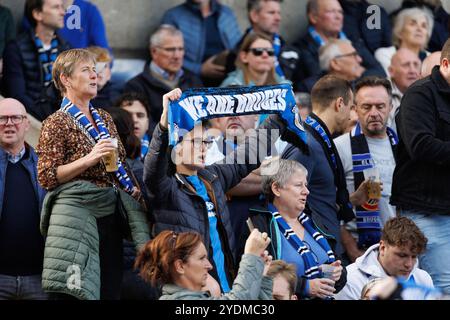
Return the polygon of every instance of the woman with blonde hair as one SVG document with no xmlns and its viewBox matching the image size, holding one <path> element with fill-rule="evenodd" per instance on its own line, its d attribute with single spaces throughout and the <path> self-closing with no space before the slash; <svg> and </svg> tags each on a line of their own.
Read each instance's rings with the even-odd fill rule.
<svg viewBox="0 0 450 320">
<path fill-rule="evenodd" d="M 136 199 L 140 199 L 140 192 L 136 182 L 131 180 L 125 159 L 126 154 L 111 116 L 104 110 L 94 108 L 89 101 L 97 95 L 97 83 L 96 60 L 89 51 L 82 49 L 73 49 L 61 53 L 54 63 L 52 72 L 54 84 L 63 96 L 61 108 L 44 121 L 37 148 L 38 160 L 38 180 L 42 187 L 49 191 L 44 202 L 42 211 L 41 230 L 46 236 L 42 282 L 44 290 L 52 293 L 54 299 L 65 299 L 69 297 L 88 300 L 109 299 L 118 299 L 120 295 L 120 287 L 122 275 L 122 238 L 129 232 L 124 229 L 130 227 L 131 236 L 136 245 L 145 243 L 149 237 L 145 214 Z"/>
</svg>

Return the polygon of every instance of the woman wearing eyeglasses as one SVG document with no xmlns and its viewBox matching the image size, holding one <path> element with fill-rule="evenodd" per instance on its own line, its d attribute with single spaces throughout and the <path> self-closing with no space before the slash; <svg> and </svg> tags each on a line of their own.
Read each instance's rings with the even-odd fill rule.
<svg viewBox="0 0 450 320">
<path fill-rule="evenodd" d="M 346 280 L 346 273 L 332 250 L 337 242 L 333 237 L 327 234 L 314 222 L 312 217 L 306 213 L 305 208 L 309 191 L 307 187 L 307 172 L 304 166 L 296 161 L 273 158 L 268 167 L 262 166 L 260 170 L 275 173 L 262 176 L 262 188 L 268 202 L 263 208 L 251 208 L 249 216 L 255 227 L 262 231 L 267 232 L 272 240 L 268 248 L 269 253 L 277 260 L 283 260 L 296 266 L 298 279 L 296 294 L 302 298 L 314 298 L 327 299 L 344 287 Z"/>
<path fill-rule="evenodd" d="M 235 270 L 235 260 L 236 244 L 230 218 L 230 213 L 227 207 L 225 192 L 237 185 L 240 181 L 260 165 L 256 163 L 234 164 L 235 159 L 230 159 L 224 164 L 205 166 L 205 159 L 206 153 L 213 140 L 209 137 L 205 127 L 201 125 L 196 126 L 170 151 L 168 144 L 168 110 L 169 100 L 178 100 L 182 94 L 180 89 L 175 89 L 163 96 L 163 114 L 153 134 L 150 147 L 145 160 L 144 169 L 144 180 L 153 202 L 153 214 L 155 222 L 153 231 L 156 235 L 165 230 L 173 230 L 179 232 L 194 231 L 199 233 L 202 237 L 209 254 L 210 263 L 213 267 L 210 275 L 219 283 L 222 292 L 226 293 L 230 291 L 232 282 L 236 275 Z"/>
<path fill-rule="evenodd" d="M 257 230 L 253 230 L 246 242 L 244 254 L 240 263 L 239 274 L 236 278 L 229 293 L 213 298 L 210 293 L 205 290 L 212 266 L 208 259 L 208 251 L 202 240 L 202 236 L 195 232 L 187 232 L 179 233 L 168 231 L 164 231 L 146 244 L 137 257 L 135 266 L 140 269 L 140 276 L 154 286 L 163 286 L 161 300 L 258 300 L 270 300 L 272 296 L 272 279 L 266 275 L 269 269 L 272 259 L 265 250 L 270 241 L 266 233 L 261 233 Z"/>
<path fill-rule="evenodd" d="M 252 32 L 250 32 L 243 41 L 238 54 L 236 62 L 235 62 L 237 69 L 229 74 L 227 78 L 222 82 L 221 87 L 233 86 L 256 85 L 256 86 L 277 84 L 289 82 L 289 81 L 278 76 L 275 71 L 275 54 L 271 40 L 262 35 Z"/>
</svg>

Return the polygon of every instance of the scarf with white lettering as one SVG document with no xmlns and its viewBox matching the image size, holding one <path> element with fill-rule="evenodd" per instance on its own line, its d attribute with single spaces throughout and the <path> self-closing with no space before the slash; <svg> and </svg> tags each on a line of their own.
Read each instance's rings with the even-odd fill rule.
<svg viewBox="0 0 450 320">
<path fill-rule="evenodd" d="M 369 199 L 365 204 L 356 207 L 356 221 L 358 233 L 358 247 L 363 250 L 365 250 L 374 244 L 380 242 L 382 225 L 379 208 L 379 201 L 376 199 Z M 374 167 L 373 159 L 370 153 L 369 147 L 361 128 L 359 121 L 350 134 L 354 181 L 355 191 L 365 179 L 363 171 Z M 398 138 L 394 131 L 390 128 L 385 128 L 394 153 L 395 146 L 398 144 Z"/>
<path fill-rule="evenodd" d="M 306 142 L 306 135 L 299 115 L 291 85 L 289 84 L 280 84 L 272 86 L 232 87 L 220 88 L 207 88 L 189 89 L 184 92 L 179 100 L 170 102 L 168 115 L 169 121 L 169 144 L 173 146 L 181 140 L 182 136 L 193 129 L 196 123 L 213 118 L 221 117 L 238 116 L 253 114 L 263 114 L 276 113 L 280 115 L 289 130 L 296 134 L 300 139 Z"/>
<path fill-rule="evenodd" d="M 61 106 L 61 111 L 71 116 L 71 118 L 75 123 L 81 130 L 89 139 L 94 146 L 101 139 L 106 139 L 110 138 L 109 132 L 100 116 L 95 109 L 90 105 L 89 109 L 94 120 L 100 132 L 97 131 L 84 114 L 84 113 L 80 111 L 76 105 L 71 102 L 68 98 L 64 97 Z M 116 177 L 124 188 L 125 191 L 131 194 L 134 186 L 126 171 L 121 162 L 118 158 L 118 169 L 115 173 Z"/>
<path fill-rule="evenodd" d="M 268 207 L 277 223 L 280 230 L 283 235 L 289 243 L 297 252 L 303 260 L 305 267 L 305 277 L 309 279 L 319 278 L 322 277 L 322 273 L 317 262 L 308 247 L 297 235 L 277 210 L 277 209 L 271 202 Z M 336 260 L 333 252 L 327 241 L 320 232 L 319 233 L 313 225 L 312 221 L 303 211 L 297 219 L 305 229 L 322 248 L 327 253 L 328 257 L 326 264 L 331 264 Z"/>
</svg>

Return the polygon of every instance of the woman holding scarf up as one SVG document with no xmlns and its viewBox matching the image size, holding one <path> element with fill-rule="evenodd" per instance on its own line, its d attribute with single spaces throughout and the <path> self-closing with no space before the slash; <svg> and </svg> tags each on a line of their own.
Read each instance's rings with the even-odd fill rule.
<svg viewBox="0 0 450 320">
<path fill-rule="evenodd" d="M 120 299 L 120 286 L 122 274 L 122 257 L 123 215 L 119 215 L 118 203 L 128 211 L 128 205 L 139 211 L 139 204 L 131 198 L 140 199 L 140 192 L 128 175 L 125 166 L 125 150 L 118 136 L 116 128 L 110 115 L 101 109 L 94 109 L 89 102 L 97 95 L 97 77 L 94 57 L 87 50 L 73 49 L 60 54 L 53 67 L 53 81 L 63 96 L 62 107 L 44 122 L 37 150 L 39 156 L 38 169 L 38 181 L 45 189 L 54 191 L 47 195 L 42 216 L 48 210 L 48 222 L 44 218 L 40 228 L 47 234 L 44 263 L 43 282 L 44 291 L 52 292 L 57 299 L 72 297 L 80 299 Z M 116 151 L 111 138 L 117 138 L 119 159 L 117 172 L 107 172 L 102 160 L 108 153 Z M 147 226 L 143 222 L 139 227 L 140 236 L 132 238 L 138 243 L 144 243 L 148 238 Z"/>
<path fill-rule="evenodd" d="M 307 187 L 307 171 L 303 165 L 296 161 L 273 158 L 266 169 L 262 165 L 261 169 L 274 174 L 262 175 L 262 188 L 268 202 L 264 208 L 258 208 L 250 209 L 249 216 L 255 227 L 263 232 L 267 232 L 272 240 L 268 248 L 269 253 L 276 259 L 280 259 L 296 265 L 298 278 L 299 279 L 296 290 L 297 295 L 307 298 L 329 299 L 335 293 L 344 287 L 346 280 L 346 274 L 340 262 L 334 255 L 332 248 L 336 241 L 324 233 L 304 211 L 309 191 Z M 334 269 L 331 271 L 325 269 L 325 268 Z"/>
</svg>

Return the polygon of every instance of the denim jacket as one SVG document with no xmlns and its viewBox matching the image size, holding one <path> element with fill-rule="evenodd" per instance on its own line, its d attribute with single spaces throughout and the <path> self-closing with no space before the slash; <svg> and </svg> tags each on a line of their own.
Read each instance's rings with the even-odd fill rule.
<svg viewBox="0 0 450 320">
<path fill-rule="evenodd" d="M 204 20 L 198 8 L 190 0 L 167 11 L 162 18 L 162 24 L 171 24 L 181 31 L 183 34 L 185 48 L 184 67 L 188 70 L 198 75 L 200 74 L 202 62 L 205 50 L 205 46 L 206 32 Z M 241 38 L 242 33 L 238 24 L 236 16 L 230 7 L 220 4 L 215 0 L 211 0 L 211 12 L 219 12 L 218 21 L 219 36 L 226 49 L 230 50 L 234 48 Z"/>
<path fill-rule="evenodd" d="M 36 154 L 31 146 L 27 145 L 26 146 L 28 152 L 23 156 L 27 158 L 25 158 L 20 162 L 25 168 L 29 174 L 33 184 L 34 190 L 39 200 L 39 212 L 41 212 L 43 200 L 46 192 L 42 188 L 39 184 L 37 180 L 37 163 L 38 159 Z M 4 149 L 0 148 L 0 220 L 2 214 L 3 204 L 3 200 L 5 188 L 5 182 L 6 171 L 8 163 L 8 153 Z"/>
</svg>

